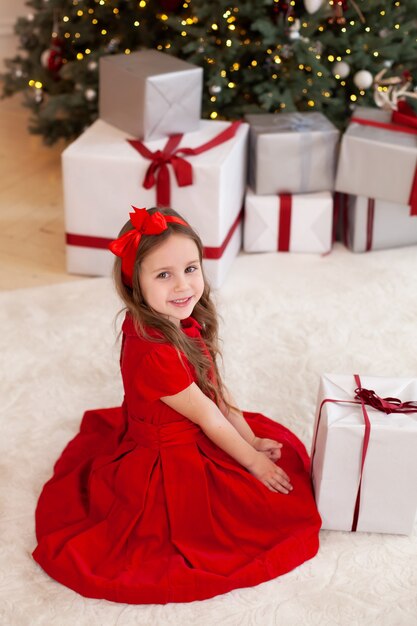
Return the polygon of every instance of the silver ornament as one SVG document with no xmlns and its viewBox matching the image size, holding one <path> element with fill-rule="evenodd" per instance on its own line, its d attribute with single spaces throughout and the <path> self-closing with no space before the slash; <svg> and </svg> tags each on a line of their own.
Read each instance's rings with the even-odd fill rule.
<svg viewBox="0 0 417 626">
<path fill-rule="evenodd" d="M 365 70 L 357 71 L 353 77 L 353 81 L 357 88 L 363 90 L 367 89 L 371 87 L 373 83 L 373 76 L 370 71 Z"/>
<path fill-rule="evenodd" d="M 96 61 L 92 60 L 88 62 L 87 67 L 89 71 L 94 71 L 96 70 L 98 65 Z"/>
<path fill-rule="evenodd" d="M 344 61 L 340 61 L 335 63 L 332 67 L 332 72 L 334 76 L 338 76 L 343 79 L 347 77 L 349 75 L 350 71 L 350 67 L 348 63 Z"/>
<path fill-rule="evenodd" d="M 221 92 L 222 91 L 222 87 L 219 85 L 213 85 L 209 87 L 209 92 L 211 95 L 215 95 Z"/>
<path fill-rule="evenodd" d="M 97 95 L 97 91 L 91 88 L 89 88 L 85 90 L 84 95 L 87 101 L 92 101 L 96 99 Z"/>
</svg>

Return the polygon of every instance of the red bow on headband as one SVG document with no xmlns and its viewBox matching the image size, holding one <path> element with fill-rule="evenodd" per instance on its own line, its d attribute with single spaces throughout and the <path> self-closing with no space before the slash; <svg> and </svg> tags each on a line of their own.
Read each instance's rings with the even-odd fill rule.
<svg viewBox="0 0 417 626">
<path fill-rule="evenodd" d="M 189 225 L 179 217 L 171 216 L 165 216 L 159 212 L 151 214 L 144 208 L 131 207 L 134 209 L 134 213 L 129 213 L 130 220 L 134 228 L 130 230 L 109 244 L 109 248 L 114 254 L 122 259 L 122 276 L 125 283 L 130 287 L 132 287 L 133 270 L 138 248 L 142 235 L 158 235 L 167 229 L 169 222 L 181 224 L 187 226 Z"/>
</svg>

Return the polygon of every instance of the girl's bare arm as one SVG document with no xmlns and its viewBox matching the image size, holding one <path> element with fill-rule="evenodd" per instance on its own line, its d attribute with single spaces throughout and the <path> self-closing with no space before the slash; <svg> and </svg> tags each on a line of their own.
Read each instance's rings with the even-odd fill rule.
<svg viewBox="0 0 417 626">
<path fill-rule="evenodd" d="M 213 401 L 206 396 L 194 382 L 189 387 L 177 394 L 161 398 L 166 404 L 193 422 L 199 425 L 204 432 L 212 441 L 244 467 L 272 491 L 279 491 L 287 494 L 292 488 L 287 474 L 263 454 L 252 447 L 225 417 Z"/>
</svg>

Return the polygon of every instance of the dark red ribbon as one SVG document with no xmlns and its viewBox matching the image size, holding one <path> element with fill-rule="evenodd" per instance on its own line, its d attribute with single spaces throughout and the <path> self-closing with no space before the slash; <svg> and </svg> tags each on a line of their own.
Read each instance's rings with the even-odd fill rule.
<svg viewBox="0 0 417 626">
<path fill-rule="evenodd" d="M 394 413 L 412 413 L 417 412 L 417 401 L 412 401 L 402 402 L 400 399 L 392 397 L 382 398 L 376 394 L 374 390 L 363 389 L 359 375 L 355 374 L 354 377 L 356 385 L 354 400 L 344 400 L 325 398 L 321 403 L 318 416 L 313 445 L 311 460 L 311 465 L 315 456 L 318 431 L 323 407 L 326 403 L 345 404 L 352 404 L 361 405 L 365 428 L 361 455 L 359 484 L 354 509 L 351 529 L 354 533 L 357 529 L 360 507 L 361 492 L 363 473 L 370 437 L 371 425 L 366 407 L 366 404 L 379 411 L 387 414 Z"/>
<path fill-rule="evenodd" d="M 340 216 L 342 220 L 342 231 L 343 241 L 346 247 L 348 247 L 348 235 L 347 231 L 348 221 L 348 195 L 344 193 L 339 192 L 335 192 L 334 197 L 333 225 L 333 232 L 332 239 L 333 245 L 336 240 L 337 236 L 337 230 L 339 222 Z"/>
<path fill-rule="evenodd" d="M 368 198 L 366 231 L 366 242 L 365 251 L 372 251 L 375 208 L 375 199 L 371 198 Z M 343 240 L 346 247 L 349 247 L 350 239 L 350 222 L 349 215 L 348 194 L 341 194 L 343 197 L 342 216 L 343 222 Z"/>
<path fill-rule="evenodd" d="M 376 127 L 396 132 L 400 132 L 417 135 L 417 117 L 412 110 L 401 106 L 401 111 L 393 111 L 391 118 L 391 122 L 386 123 L 354 116 L 351 118 L 351 122 L 355 122 L 363 125 Z M 410 206 L 410 216 L 417 216 L 417 166 L 416 166 L 410 192 L 408 203 Z"/>
<path fill-rule="evenodd" d="M 283 252 L 288 252 L 290 248 L 291 221 L 292 207 L 292 198 L 291 194 L 280 194 L 279 198 L 278 221 L 279 219 L 278 230 L 278 237 L 277 250 Z"/>
<path fill-rule="evenodd" d="M 367 215 L 366 252 L 371 251 L 372 247 L 373 239 L 374 217 L 375 213 L 375 198 L 368 198 Z"/>
<path fill-rule="evenodd" d="M 196 148 L 177 148 L 183 137 L 182 133 L 170 136 L 163 149 L 152 152 L 140 140 L 127 140 L 131 146 L 137 150 L 144 158 L 152 161 L 146 172 L 142 185 L 146 189 L 150 189 L 156 185 L 156 206 L 161 207 L 169 207 L 171 202 L 170 193 L 170 177 L 168 165 L 172 166 L 178 186 L 181 187 L 191 185 L 193 181 L 192 165 L 183 157 L 198 155 L 220 145 L 234 137 L 242 122 L 237 120 L 209 141 Z"/>
</svg>

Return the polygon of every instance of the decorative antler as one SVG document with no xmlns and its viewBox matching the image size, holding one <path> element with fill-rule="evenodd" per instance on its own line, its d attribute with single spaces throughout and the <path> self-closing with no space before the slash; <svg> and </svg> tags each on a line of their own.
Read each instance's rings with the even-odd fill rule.
<svg viewBox="0 0 417 626">
<path fill-rule="evenodd" d="M 407 98 L 412 98 L 417 99 L 417 93 L 411 90 L 412 82 L 401 77 L 383 78 L 388 68 L 384 68 L 374 77 L 374 99 L 377 106 L 385 110 L 398 110 L 398 102 Z"/>
</svg>

